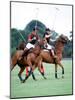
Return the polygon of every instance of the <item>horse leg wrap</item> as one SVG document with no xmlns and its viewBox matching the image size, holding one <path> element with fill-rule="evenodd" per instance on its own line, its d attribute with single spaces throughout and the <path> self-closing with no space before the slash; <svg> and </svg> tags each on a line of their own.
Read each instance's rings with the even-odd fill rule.
<svg viewBox="0 0 75 100">
<path fill-rule="evenodd" d="M 41 72 L 42 76 L 44 76 L 44 74 L 45 73 Z"/>
<path fill-rule="evenodd" d="M 36 79 L 33 72 L 32 71 L 32 76 L 35 81 Z"/>
<path fill-rule="evenodd" d="M 41 75 L 45 78 L 43 79 L 48 79 L 44 76 L 44 72 L 41 72 Z"/>
<path fill-rule="evenodd" d="M 64 73 L 64 67 L 62 70 L 62 78 L 64 78 L 64 75 L 63 77 Z"/>
<path fill-rule="evenodd" d="M 32 68 L 29 72 L 28 76 L 26 76 L 24 81 L 26 81 L 32 73 Z"/>
<path fill-rule="evenodd" d="M 62 70 L 62 74 L 64 74 L 64 67 Z"/>
<path fill-rule="evenodd" d="M 26 68 L 26 76 L 28 76 L 29 71 L 27 66 Z"/>
<path fill-rule="evenodd" d="M 57 72 L 55 72 L 55 78 L 57 78 Z"/>
<path fill-rule="evenodd" d="M 19 73 L 18 76 L 21 82 L 22 81 L 24 80 L 22 78 Z"/>
</svg>

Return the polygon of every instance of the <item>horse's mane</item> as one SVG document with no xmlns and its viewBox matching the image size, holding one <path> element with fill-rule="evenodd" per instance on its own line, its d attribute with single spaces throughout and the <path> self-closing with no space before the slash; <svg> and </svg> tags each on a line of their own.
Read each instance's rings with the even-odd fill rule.
<svg viewBox="0 0 75 100">
<path fill-rule="evenodd" d="M 61 40 L 62 36 L 62 35 L 63 34 L 59 35 L 56 39 L 55 43 Z"/>
</svg>

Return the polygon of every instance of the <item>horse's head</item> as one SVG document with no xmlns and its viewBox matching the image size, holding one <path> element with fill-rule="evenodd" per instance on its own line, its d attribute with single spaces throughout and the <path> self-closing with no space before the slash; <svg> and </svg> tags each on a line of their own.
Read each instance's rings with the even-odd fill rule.
<svg viewBox="0 0 75 100">
<path fill-rule="evenodd" d="M 69 41 L 68 37 L 62 34 L 61 34 L 58 39 L 60 41 L 65 44 Z"/>
</svg>

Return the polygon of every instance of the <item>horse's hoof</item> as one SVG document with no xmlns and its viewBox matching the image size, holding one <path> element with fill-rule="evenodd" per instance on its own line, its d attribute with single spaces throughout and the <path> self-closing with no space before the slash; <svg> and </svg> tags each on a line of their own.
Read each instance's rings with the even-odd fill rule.
<svg viewBox="0 0 75 100">
<path fill-rule="evenodd" d="M 57 77 L 55 77 L 55 79 L 60 79 Z"/>
<path fill-rule="evenodd" d="M 23 83 L 23 81 L 20 82 Z"/>
<path fill-rule="evenodd" d="M 22 80 L 21 83 L 25 83 L 25 80 Z"/>
<path fill-rule="evenodd" d="M 55 77 L 55 79 L 58 79 L 58 77 Z"/>
<path fill-rule="evenodd" d="M 45 76 L 44 79 L 47 79 Z"/>
<path fill-rule="evenodd" d="M 35 81 L 37 81 L 37 79 L 35 78 L 32 79 Z"/>
<path fill-rule="evenodd" d="M 36 79 L 33 81 L 38 81 Z"/>
<path fill-rule="evenodd" d="M 37 79 L 34 79 L 34 81 L 37 81 Z"/>
<path fill-rule="evenodd" d="M 64 76 L 61 77 L 64 79 Z"/>
</svg>

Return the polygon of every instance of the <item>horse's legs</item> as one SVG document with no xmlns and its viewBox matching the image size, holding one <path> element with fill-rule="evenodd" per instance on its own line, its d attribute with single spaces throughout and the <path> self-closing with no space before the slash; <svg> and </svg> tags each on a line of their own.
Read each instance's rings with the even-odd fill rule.
<svg viewBox="0 0 75 100">
<path fill-rule="evenodd" d="M 24 80 L 22 82 L 24 83 L 29 77 L 33 72 L 35 68 L 33 70 L 32 66 L 29 72 L 28 76 L 26 76 Z"/>
<path fill-rule="evenodd" d="M 36 64 L 34 65 L 38 66 L 38 69 L 41 74 L 44 78 L 45 80 L 46 78 L 44 75 L 44 70 L 42 62 L 42 60 L 41 56 L 39 56 L 36 61 Z"/>
<path fill-rule="evenodd" d="M 32 70 L 32 76 L 33 80 L 36 80 L 34 81 L 38 80 L 36 79 L 34 74 Z"/>
<path fill-rule="evenodd" d="M 44 79 L 48 79 L 44 76 L 44 70 L 43 65 L 42 63 L 40 68 L 38 64 L 38 69 L 41 74 L 42 75 Z"/>
<path fill-rule="evenodd" d="M 18 76 L 21 82 L 24 80 L 22 78 L 21 75 L 23 72 L 25 68 L 24 66 L 23 68 L 21 68 L 18 74 Z"/>
<path fill-rule="evenodd" d="M 26 69 L 26 76 L 28 76 L 29 70 L 27 66 Z"/>
<path fill-rule="evenodd" d="M 55 64 L 55 78 L 59 78 L 57 76 L 57 64 Z"/>
<path fill-rule="evenodd" d="M 41 66 L 40 70 L 43 75 L 44 75 L 44 68 L 42 63 Z"/>
<path fill-rule="evenodd" d="M 27 66 L 26 68 L 26 76 L 28 76 L 29 71 Z M 32 71 L 32 76 L 33 80 L 36 80 L 34 73 Z"/>
<path fill-rule="evenodd" d="M 64 78 L 64 75 L 63 77 L 64 73 L 64 69 L 63 65 L 59 62 L 58 64 L 62 69 L 62 78 Z"/>
<path fill-rule="evenodd" d="M 23 83 L 27 80 L 32 73 L 35 68 L 33 69 L 32 63 L 29 61 L 28 62 L 29 67 L 30 65 L 30 70 L 28 76 L 27 75 L 23 81 Z"/>
</svg>

